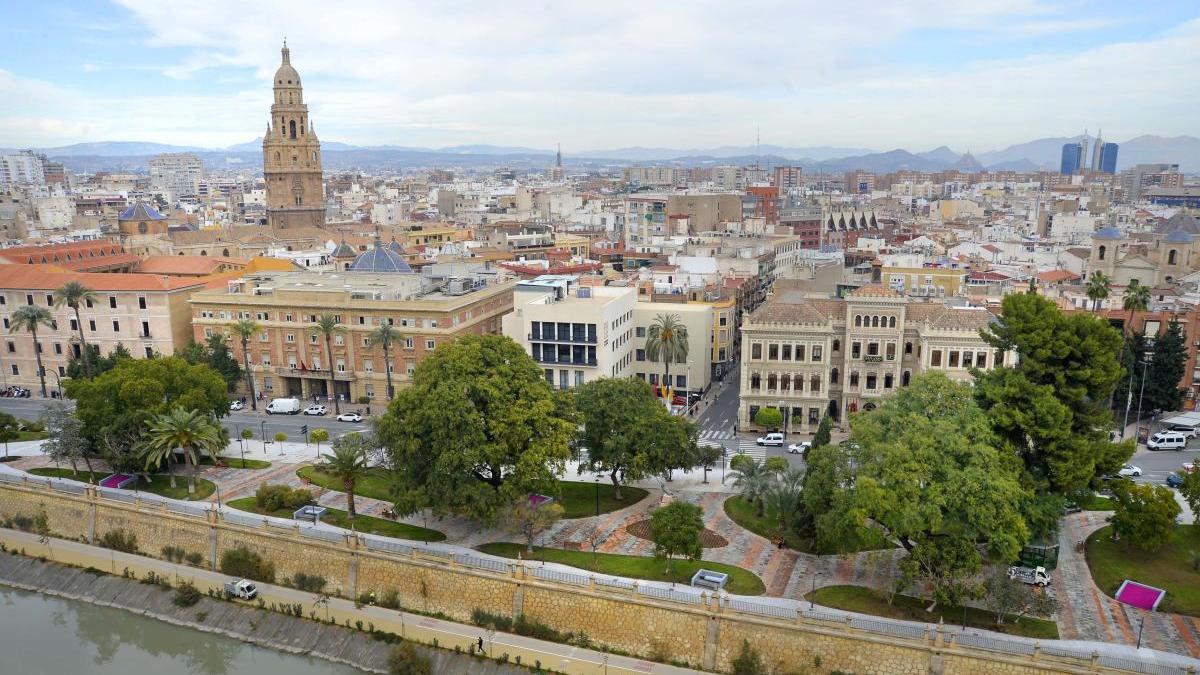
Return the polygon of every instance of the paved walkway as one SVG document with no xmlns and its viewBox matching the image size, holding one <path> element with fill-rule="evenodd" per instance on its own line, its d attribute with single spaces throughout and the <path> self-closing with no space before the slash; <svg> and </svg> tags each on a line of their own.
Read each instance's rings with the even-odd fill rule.
<svg viewBox="0 0 1200 675">
<path fill-rule="evenodd" d="M 1058 566 L 1053 575 L 1054 588 L 1060 599 L 1059 626 L 1062 639 L 1095 640 L 1136 646 L 1143 619 L 1142 644 L 1151 648 L 1200 658 L 1200 618 L 1162 612 L 1148 612 L 1120 603 L 1103 593 L 1094 583 L 1083 554 L 1077 546 L 1092 533 L 1106 525 L 1106 512 L 1083 512 L 1065 517 L 1059 538 L 1060 549 Z"/>
</svg>

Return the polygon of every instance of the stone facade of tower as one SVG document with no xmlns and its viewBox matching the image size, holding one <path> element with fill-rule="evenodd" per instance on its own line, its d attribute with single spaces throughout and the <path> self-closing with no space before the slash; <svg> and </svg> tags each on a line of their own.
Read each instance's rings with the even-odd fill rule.
<svg viewBox="0 0 1200 675">
<path fill-rule="evenodd" d="M 263 164 L 266 187 L 268 223 L 272 228 L 317 227 L 324 225 L 324 205 L 320 145 L 303 99 L 303 92 L 299 75 L 290 63 L 290 53 L 285 41 L 282 51 L 282 62 L 273 79 L 274 101 L 271 110 L 271 117 L 263 141 Z"/>
</svg>

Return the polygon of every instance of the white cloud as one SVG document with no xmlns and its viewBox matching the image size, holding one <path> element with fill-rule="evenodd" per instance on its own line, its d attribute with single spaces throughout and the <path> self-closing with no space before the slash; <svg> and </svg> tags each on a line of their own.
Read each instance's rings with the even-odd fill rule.
<svg viewBox="0 0 1200 675">
<path fill-rule="evenodd" d="M 949 34 L 990 44 L 1036 36 L 1052 44 L 1056 35 L 1104 28 L 1114 20 L 1033 0 L 988 0 L 966 3 L 914 0 L 849 11 L 822 1 L 640 3 L 627 0 L 593 3 L 516 2 L 390 3 L 355 0 L 333 4 L 311 0 L 267 0 L 263 2 L 119 0 L 143 25 L 148 54 L 166 76 L 188 83 L 223 83 L 241 91 L 224 97 L 138 95 L 87 100 L 44 83 L 24 81 L 4 99 L 19 102 L 0 116 L 0 143 L 11 143 L 30 129 L 9 119 L 75 119 L 65 130 L 89 128 L 94 135 L 55 141 L 122 139 L 221 145 L 247 140 L 262 132 L 269 104 L 269 79 L 278 63 L 279 40 L 286 33 L 321 138 L 366 144 L 439 145 L 480 142 L 550 147 L 559 140 L 576 149 L 639 145 L 692 147 L 749 143 L 760 126 L 764 141 L 782 144 L 827 144 L 922 149 L 945 143 L 978 151 L 1043 135 L 1075 133 L 1082 126 L 1104 125 L 1107 136 L 1193 133 L 1200 88 L 1189 86 L 1200 63 L 1200 20 L 1139 42 L 1105 45 L 1065 55 L 1026 55 L 1008 60 L 980 60 L 967 50 L 941 64 L 894 59 L 924 35 Z M 85 66 L 96 79 L 117 65 L 91 60 Z M 4 73 L 0 70 L 0 95 L 6 95 Z"/>
</svg>

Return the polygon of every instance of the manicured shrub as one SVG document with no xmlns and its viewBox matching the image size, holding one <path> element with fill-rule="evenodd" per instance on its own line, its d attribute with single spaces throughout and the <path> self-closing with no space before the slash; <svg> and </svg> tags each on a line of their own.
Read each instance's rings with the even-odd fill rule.
<svg viewBox="0 0 1200 675">
<path fill-rule="evenodd" d="M 265 560 L 258 554 L 243 546 L 239 546 L 222 553 L 219 566 L 223 573 L 231 576 L 252 579 L 268 583 L 273 583 L 275 579 L 274 563 Z"/>
<path fill-rule="evenodd" d="M 301 488 L 294 488 L 284 485 L 273 485 L 261 484 L 255 492 L 256 505 L 265 511 L 275 511 L 284 509 L 293 511 L 313 502 L 313 497 L 311 491 Z"/>
</svg>

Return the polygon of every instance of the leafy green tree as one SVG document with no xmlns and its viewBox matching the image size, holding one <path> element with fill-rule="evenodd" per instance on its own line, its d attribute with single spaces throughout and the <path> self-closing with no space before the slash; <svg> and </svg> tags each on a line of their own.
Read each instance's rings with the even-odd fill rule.
<svg viewBox="0 0 1200 675">
<path fill-rule="evenodd" d="M 257 411 L 255 386 L 253 374 L 250 367 L 249 356 L 249 341 L 253 336 L 261 331 L 261 326 L 249 318 L 245 318 L 237 321 L 229 326 L 232 333 L 238 337 L 242 348 L 243 366 L 250 403 L 253 411 Z"/>
<path fill-rule="evenodd" d="M 390 400 L 394 397 L 395 391 L 392 379 L 392 364 L 390 350 L 393 344 L 402 338 L 400 334 L 391 323 L 383 322 L 368 335 L 367 342 L 369 348 L 379 347 L 383 354 L 388 399 Z"/>
<path fill-rule="evenodd" d="M 781 533 L 794 531 L 798 517 L 803 507 L 802 492 L 805 472 L 801 469 L 788 469 L 771 482 L 764 495 L 765 513 L 776 521 Z"/>
<path fill-rule="evenodd" d="M 225 382 L 220 375 L 204 364 L 192 365 L 179 356 L 145 359 L 119 359 L 111 370 L 86 379 L 70 380 L 64 383 L 67 395 L 76 401 L 75 414 L 83 423 L 85 434 L 114 470 L 123 470 L 142 465 L 138 445 L 152 417 L 165 413 L 176 407 L 199 411 L 205 415 L 219 418 L 229 412 Z"/>
<path fill-rule="evenodd" d="M 500 336 L 466 336 L 440 348 L 424 359 L 413 373 L 411 386 L 400 390 L 377 424 L 377 434 L 397 479 L 396 511 L 409 514 L 427 505 L 441 513 L 460 513 L 489 522 L 515 500 L 532 493 L 553 494 L 570 454 L 569 442 L 578 427 L 567 399 L 554 395 L 537 364 L 511 339 Z"/>
<path fill-rule="evenodd" d="M 346 495 L 348 519 L 352 521 L 356 516 L 354 496 L 354 491 L 357 483 L 368 475 L 369 470 L 368 463 L 369 447 L 363 434 L 351 433 L 334 441 L 331 453 L 323 455 L 321 469 L 340 481 Z"/>
<path fill-rule="evenodd" d="M 724 454 L 723 448 L 712 445 L 699 446 L 699 451 L 697 457 L 703 472 L 703 483 L 707 484 L 707 473 L 723 458 Z"/>
<path fill-rule="evenodd" d="M 812 440 L 812 447 L 824 445 L 828 445 L 831 441 L 832 422 L 828 414 L 822 416 L 820 422 Z"/>
<path fill-rule="evenodd" d="M 1168 325 L 1166 331 L 1156 339 L 1149 365 L 1145 374 L 1144 400 L 1142 404 L 1143 413 L 1153 410 L 1171 411 L 1180 409 L 1185 391 L 1178 386 L 1184 375 L 1188 356 L 1186 341 L 1182 326 L 1178 321 L 1173 319 Z"/>
<path fill-rule="evenodd" d="M 753 420 L 755 425 L 764 430 L 771 431 L 780 429 L 783 423 L 783 416 L 779 408 L 765 407 L 758 408 Z"/>
<path fill-rule="evenodd" d="M 195 494 L 196 481 L 201 457 L 206 454 L 215 461 L 224 447 L 218 425 L 211 416 L 201 411 L 176 408 L 152 418 L 143 443 L 146 470 L 150 470 L 171 459 L 178 448 L 183 455 L 185 462 L 191 467 L 188 483 L 188 494 Z"/>
<path fill-rule="evenodd" d="M 674 578 L 673 558 L 678 556 L 691 560 L 698 560 L 703 552 L 701 536 L 704 529 L 702 509 L 698 506 L 684 501 L 675 501 L 656 510 L 651 517 L 651 537 L 655 547 L 655 557 L 668 560 L 668 569 Z"/>
<path fill-rule="evenodd" d="M 5 457 L 8 458 L 8 443 L 17 440 L 20 436 L 20 422 L 12 415 L 4 412 L 0 412 L 0 443 L 3 443 L 5 447 Z"/>
<path fill-rule="evenodd" d="M 563 507 L 556 502 L 546 501 L 539 501 L 535 502 L 528 497 L 524 497 L 516 500 L 508 509 L 505 520 L 506 529 L 510 532 L 520 535 L 526 544 L 526 553 L 533 553 L 533 544 L 538 535 L 551 527 L 562 518 L 564 511 Z"/>
<path fill-rule="evenodd" d="M 608 474 L 614 488 L 615 498 L 621 499 L 620 484 L 670 472 L 673 468 L 690 468 L 698 456 L 695 426 L 683 417 L 671 415 L 656 397 L 647 383 L 635 378 L 599 378 L 575 389 L 575 404 L 582 426 L 575 440 L 577 446 L 588 448 L 587 469 L 593 472 Z"/>
<path fill-rule="evenodd" d="M 1111 286 L 1111 278 L 1106 275 L 1101 271 L 1095 271 L 1087 282 L 1086 291 L 1087 296 L 1093 303 L 1093 312 L 1098 311 L 1101 302 L 1109 297 Z"/>
<path fill-rule="evenodd" d="M 1006 617 L 1011 617 L 1017 620 L 1026 615 L 1048 616 L 1057 611 L 1058 604 L 1049 593 L 1036 591 L 1033 586 L 1009 577 L 1006 565 L 997 565 L 990 570 L 983 583 L 981 598 L 985 607 L 994 613 L 996 626 L 1003 625 Z"/>
<path fill-rule="evenodd" d="M 325 346 L 328 372 L 329 372 L 328 391 L 335 405 L 335 414 L 340 414 L 340 408 L 339 397 L 335 394 L 333 357 L 332 350 L 332 340 L 334 335 L 343 334 L 347 330 L 339 322 L 337 316 L 332 314 L 321 314 L 316 322 L 309 327 L 310 333 L 321 337 Z"/>
<path fill-rule="evenodd" d="M 208 337 L 204 343 L 190 342 L 176 353 L 193 365 L 200 364 L 206 364 L 221 375 L 225 381 L 227 391 L 233 391 L 242 374 L 241 368 L 231 353 L 225 336 L 218 332 Z"/>
<path fill-rule="evenodd" d="M 89 304 L 94 301 L 96 297 L 94 292 L 79 281 L 73 280 L 68 282 L 53 292 L 54 305 L 60 308 L 64 306 L 69 307 L 75 315 L 76 326 L 80 341 L 81 355 L 83 359 L 84 371 L 85 376 L 90 376 L 91 372 L 90 363 L 90 356 L 79 311 L 81 304 Z"/>
<path fill-rule="evenodd" d="M 133 358 L 132 353 L 119 341 L 107 356 L 102 356 L 98 345 L 88 344 L 86 348 L 86 357 L 83 349 L 79 358 L 72 356 L 69 360 L 66 369 L 66 377 L 73 379 L 80 379 L 97 376 L 113 369 L 120 360 Z M 85 370 L 85 358 L 89 365 Z"/>
<path fill-rule="evenodd" d="M 90 461 L 91 445 L 84 433 L 82 423 L 72 415 L 70 407 L 62 401 L 54 400 L 47 403 L 43 409 L 40 418 L 47 432 L 47 438 L 43 443 L 41 449 L 43 453 L 57 463 L 70 462 L 73 474 L 78 474 L 77 462 L 81 460 L 86 464 L 90 481 L 95 482 Z"/>
<path fill-rule="evenodd" d="M 936 603 L 960 602 L 982 565 L 981 548 L 1000 561 L 1013 560 L 1030 536 L 1019 506 L 1027 495 L 1020 483 L 1018 467 L 996 448 L 989 421 L 973 400 L 970 385 L 953 382 L 938 371 L 915 376 L 910 385 L 882 401 L 878 408 L 855 415 L 851 423 L 858 448 L 852 480 L 834 489 L 849 494 L 849 512 L 861 527 L 876 527 L 910 554 L 900 563 L 904 585 L 919 581 L 930 583 Z"/>
<path fill-rule="evenodd" d="M 44 307 L 33 305 L 23 305 L 13 312 L 10 318 L 11 325 L 10 332 L 14 333 L 24 331 L 28 331 L 31 335 L 34 346 L 38 374 L 40 381 L 42 398 L 48 398 L 45 376 L 45 371 L 41 356 L 42 347 L 38 337 L 38 326 L 45 326 L 49 327 L 53 325 L 53 321 L 50 311 Z"/>
<path fill-rule="evenodd" d="M 320 443 L 329 440 L 329 434 L 327 430 L 323 428 L 316 428 L 311 431 L 310 436 L 311 440 L 316 443 L 316 449 L 319 455 L 320 451 Z"/>
<path fill-rule="evenodd" d="M 663 383 L 668 386 L 671 384 L 670 375 L 670 367 L 672 363 L 686 363 L 689 351 L 689 339 L 687 327 L 681 322 L 678 314 L 659 314 L 647 329 L 646 344 L 646 357 L 652 362 L 661 362 L 664 368 Z"/>
<path fill-rule="evenodd" d="M 279 443 L 283 443 L 287 441 L 288 437 L 285 432 L 279 431 L 274 436 L 275 442 Z"/>
<path fill-rule="evenodd" d="M 882 537 L 873 530 L 862 528 L 851 513 L 852 491 L 845 488 L 853 482 L 853 459 L 857 446 L 848 443 L 840 445 L 816 445 L 806 454 L 806 469 L 801 494 L 803 507 L 798 515 L 795 529 L 799 534 L 814 540 L 816 551 L 823 553 L 849 552 L 869 542 L 881 542 Z"/>
<path fill-rule="evenodd" d="M 1171 540 L 1176 520 L 1181 510 L 1170 489 L 1159 485 L 1137 484 L 1127 480 L 1114 480 L 1111 487 L 1115 503 L 1115 512 L 1111 520 L 1114 533 L 1134 546 L 1145 551 L 1155 551 Z"/>
<path fill-rule="evenodd" d="M 1023 500 L 1028 514 L 1048 514 L 1061 507 L 1062 497 L 1086 486 L 1095 478 L 1116 471 L 1134 451 L 1132 442 L 1112 443 L 1107 434 L 1113 420 L 1106 404 L 1123 373 L 1118 356 L 1122 336 L 1103 320 L 1086 313 L 1063 314 L 1054 303 L 1038 295 L 1010 294 L 1003 299 L 1001 320 L 982 335 L 995 349 L 1018 353 L 1017 365 L 976 373 L 975 399 L 986 412 L 1005 456 L 1021 460 L 1025 474 L 1023 481 L 1035 494 Z M 1045 534 L 1054 521 L 1030 520 L 1037 535 Z"/>
<path fill-rule="evenodd" d="M 766 472 L 773 475 L 781 474 L 789 470 L 790 466 L 786 458 L 778 456 L 773 456 L 765 459 L 763 463 L 763 467 Z"/>
</svg>

